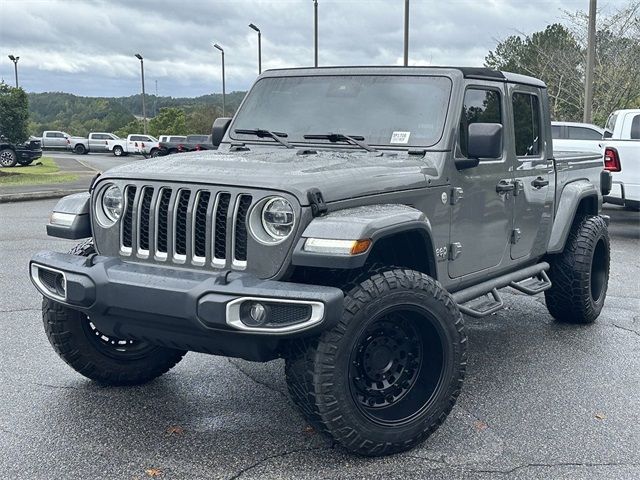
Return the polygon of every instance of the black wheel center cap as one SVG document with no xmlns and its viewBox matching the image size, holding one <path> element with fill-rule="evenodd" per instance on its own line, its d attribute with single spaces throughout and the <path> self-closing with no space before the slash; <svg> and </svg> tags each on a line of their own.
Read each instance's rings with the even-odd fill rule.
<svg viewBox="0 0 640 480">
<path fill-rule="evenodd" d="M 368 350 L 368 355 L 365 362 L 365 368 L 369 374 L 383 374 L 390 370 L 393 364 L 394 356 L 393 351 L 387 345 L 373 345 Z"/>
</svg>

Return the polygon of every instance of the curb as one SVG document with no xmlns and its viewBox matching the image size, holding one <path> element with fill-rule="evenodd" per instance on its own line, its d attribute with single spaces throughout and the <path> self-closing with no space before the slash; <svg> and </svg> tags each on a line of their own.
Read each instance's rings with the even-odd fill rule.
<svg viewBox="0 0 640 480">
<path fill-rule="evenodd" d="M 72 194 L 86 192 L 88 188 L 82 188 L 78 189 L 73 189 L 49 191 L 33 192 L 9 194 L 0 194 L 0 204 L 5 203 L 11 203 L 18 202 L 60 198 Z"/>
</svg>

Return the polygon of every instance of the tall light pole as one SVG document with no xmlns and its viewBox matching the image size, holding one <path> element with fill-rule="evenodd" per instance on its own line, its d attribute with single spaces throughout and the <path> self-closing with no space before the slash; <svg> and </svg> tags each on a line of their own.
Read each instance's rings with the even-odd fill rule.
<svg viewBox="0 0 640 480">
<path fill-rule="evenodd" d="M 156 78 L 155 83 L 155 90 L 154 109 L 154 117 L 157 116 L 157 108 L 158 90 L 158 81 Z"/>
<path fill-rule="evenodd" d="M 318 68 L 318 0 L 314 0 L 314 66 Z"/>
<path fill-rule="evenodd" d="M 585 84 L 585 97 L 583 121 L 586 123 L 592 123 L 592 111 L 594 80 L 594 75 L 596 32 L 596 24 L 597 0 L 590 0 L 588 30 L 588 39 Z"/>
<path fill-rule="evenodd" d="M 260 75 L 262 70 L 261 63 L 261 33 L 260 29 L 254 24 L 252 23 L 248 26 L 252 29 L 257 32 L 258 36 L 258 67 L 259 73 Z"/>
<path fill-rule="evenodd" d="M 223 116 L 225 116 L 226 107 L 225 105 L 226 101 L 225 96 L 226 98 L 225 81 L 225 67 L 224 50 L 220 45 L 216 44 L 212 45 L 221 52 L 222 68 L 222 83 L 223 105 Z"/>
<path fill-rule="evenodd" d="M 15 80 L 16 88 L 18 88 L 18 71 L 17 67 L 18 61 L 20 57 L 16 57 L 13 55 L 8 55 L 8 57 L 14 64 L 15 76 Z"/>
<path fill-rule="evenodd" d="M 141 70 L 142 92 L 142 96 L 143 122 L 143 126 L 144 134 L 147 135 L 147 117 L 146 113 L 145 94 L 144 66 L 143 59 L 142 55 L 138 53 L 134 56 L 140 60 Z"/>
<path fill-rule="evenodd" d="M 404 23 L 404 66 L 408 66 L 409 52 L 409 0 L 405 0 Z"/>
</svg>

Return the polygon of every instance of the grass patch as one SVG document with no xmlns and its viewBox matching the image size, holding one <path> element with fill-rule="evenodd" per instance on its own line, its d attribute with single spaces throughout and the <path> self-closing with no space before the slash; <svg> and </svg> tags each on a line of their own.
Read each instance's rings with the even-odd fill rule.
<svg viewBox="0 0 640 480">
<path fill-rule="evenodd" d="M 45 184 L 54 184 L 70 182 L 75 180 L 79 177 L 74 174 L 61 173 L 52 158 L 46 157 L 42 157 L 27 167 L 17 166 L 10 168 L 0 168 L 0 186 L 30 185 Z"/>
</svg>

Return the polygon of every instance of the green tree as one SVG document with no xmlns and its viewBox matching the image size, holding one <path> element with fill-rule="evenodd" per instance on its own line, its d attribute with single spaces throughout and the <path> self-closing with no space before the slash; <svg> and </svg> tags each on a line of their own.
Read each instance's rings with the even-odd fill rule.
<svg viewBox="0 0 640 480">
<path fill-rule="evenodd" d="M 187 133 L 185 112 L 180 108 L 168 107 L 170 108 L 162 108 L 157 116 L 156 116 L 149 121 L 149 131 L 151 135 L 158 136 L 163 134 L 168 135 L 186 135 Z"/>
<path fill-rule="evenodd" d="M 189 133 L 194 134 L 210 134 L 213 123 L 215 119 L 221 116 L 222 110 L 221 108 L 211 104 L 207 105 L 206 104 L 195 107 L 188 112 L 186 118 L 186 128 Z"/>
<path fill-rule="evenodd" d="M 542 79 L 547 84 L 553 120 L 581 121 L 583 116 L 585 82 L 588 15 L 583 10 L 567 15 L 565 23 L 549 25 L 545 30 L 528 35 L 511 36 L 500 42 L 485 60 L 486 67 L 534 76 Z M 632 108 L 640 104 L 640 0 L 630 0 L 627 5 L 611 13 L 598 12 L 594 85 L 594 96 L 592 108 L 594 122 L 603 126 L 609 114 L 615 109 Z"/>
<path fill-rule="evenodd" d="M 26 141 L 28 137 L 29 109 L 28 97 L 22 88 L 13 88 L 2 82 L 0 85 L 0 133 L 13 142 L 18 143 Z"/>
<path fill-rule="evenodd" d="M 553 120 L 575 120 L 580 118 L 582 113 L 584 94 L 583 73 L 583 52 L 571 32 L 564 26 L 560 24 L 548 25 L 543 31 L 536 32 L 528 36 L 512 36 L 499 43 L 494 51 L 490 52 L 485 61 L 486 66 L 495 69 L 532 76 L 542 79 L 547 85 L 550 102 L 551 112 Z"/>
</svg>

